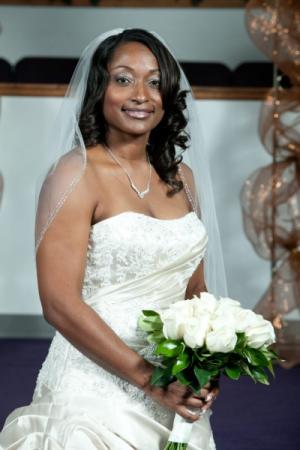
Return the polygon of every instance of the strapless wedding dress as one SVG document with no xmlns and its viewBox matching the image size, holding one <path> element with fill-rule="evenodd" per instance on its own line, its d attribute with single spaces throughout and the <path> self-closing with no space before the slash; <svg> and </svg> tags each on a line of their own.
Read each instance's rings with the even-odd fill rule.
<svg viewBox="0 0 300 450">
<path fill-rule="evenodd" d="M 109 450 L 163 450 L 173 424 L 174 413 L 158 404 L 136 387 L 103 369 L 81 353 L 57 331 L 39 374 L 31 405 L 16 409 L 8 416 L 0 437 L 0 448 L 7 450 Z M 183 299 L 188 281 L 203 257 L 207 242 L 206 229 L 193 211 L 178 219 L 163 220 L 132 212 L 125 212 L 93 225 L 90 233 L 82 297 L 120 337 L 130 347 L 150 361 L 153 348 L 147 342 L 143 333 L 137 329 L 137 321 L 142 309 L 161 309 L 176 301 Z M 212 411 L 208 411 L 205 416 L 194 424 L 189 450 L 214 450 L 215 446 L 209 420 Z"/>
</svg>

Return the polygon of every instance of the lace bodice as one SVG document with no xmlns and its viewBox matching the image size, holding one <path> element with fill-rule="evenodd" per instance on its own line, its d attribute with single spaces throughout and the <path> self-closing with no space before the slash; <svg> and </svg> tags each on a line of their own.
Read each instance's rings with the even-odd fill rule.
<svg viewBox="0 0 300 450">
<path fill-rule="evenodd" d="M 148 345 L 144 335 L 137 327 L 138 318 L 142 309 L 161 309 L 173 302 L 183 298 L 189 279 L 200 262 L 204 255 L 207 242 L 207 235 L 203 225 L 194 212 L 177 219 L 163 220 L 152 218 L 145 215 L 132 212 L 126 212 L 96 224 L 91 229 L 88 246 L 87 260 L 82 293 L 83 300 L 92 307 L 109 326 L 123 339 L 125 343 L 146 358 L 152 360 L 152 347 Z M 136 402 L 137 407 L 144 408 L 162 423 L 170 413 L 159 407 L 140 390 L 108 372 L 85 356 L 69 343 L 62 335 L 57 332 L 50 347 L 48 355 L 40 372 L 34 396 L 39 397 L 45 388 L 59 392 L 80 392 L 83 388 L 93 396 L 116 398 L 118 402 L 131 400 Z"/>
<path fill-rule="evenodd" d="M 187 248 L 193 248 L 196 239 L 205 234 L 204 228 L 193 211 L 178 219 L 164 220 L 158 219 L 134 212 L 125 212 L 98 223 L 92 226 L 88 245 L 87 262 L 83 287 L 83 297 L 87 298 L 94 294 L 99 288 L 139 278 L 157 270 L 169 263 L 176 260 Z M 189 268 L 194 269 L 194 261 L 190 261 Z M 199 253 L 198 260 L 203 256 Z"/>
</svg>

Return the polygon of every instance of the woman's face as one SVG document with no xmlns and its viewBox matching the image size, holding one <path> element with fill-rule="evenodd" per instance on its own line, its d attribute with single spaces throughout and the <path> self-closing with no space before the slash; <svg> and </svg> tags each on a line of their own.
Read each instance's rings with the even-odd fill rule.
<svg viewBox="0 0 300 450">
<path fill-rule="evenodd" d="M 103 113 L 109 128 L 109 132 L 115 131 L 137 136 L 147 134 L 158 125 L 164 114 L 160 89 L 160 74 L 158 64 L 154 55 L 147 47 L 140 43 L 136 42 L 129 42 L 119 45 L 115 50 L 113 56 L 108 66 L 109 78 L 109 82 L 105 92 L 103 103 Z"/>
</svg>

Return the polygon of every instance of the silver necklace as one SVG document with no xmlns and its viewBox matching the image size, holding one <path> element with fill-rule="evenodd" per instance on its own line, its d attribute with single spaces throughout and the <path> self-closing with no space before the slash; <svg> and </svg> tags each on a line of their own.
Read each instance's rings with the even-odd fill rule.
<svg viewBox="0 0 300 450">
<path fill-rule="evenodd" d="M 150 188 L 152 169 L 152 165 L 151 165 L 148 153 L 147 154 L 147 159 L 149 167 L 149 175 L 146 189 L 144 191 L 140 191 L 136 186 L 126 168 L 124 167 L 123 166 L 119 160 L 108 146 L 106 146 L 107 149 L 109 153 L 112 158 L 121 168 L 125 173 L 129 181 L 131 188 L 135 191 L 139 198 L 143 199 L 145 195 L 146 195 L 150 192 Z"/>
</svg>

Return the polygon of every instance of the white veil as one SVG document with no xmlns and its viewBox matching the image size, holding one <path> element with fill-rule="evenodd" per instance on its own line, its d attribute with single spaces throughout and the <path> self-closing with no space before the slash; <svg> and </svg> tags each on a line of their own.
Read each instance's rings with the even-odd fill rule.
<svg viewBox="0 0 300 450">
<path fill-rule="evenodd" d="M 35 229 L 36 251 L 56 215 L 70 194 L 75 188 L 86 168 L 86 149 L 78 124 L 86 89 L 90 66 L 94 53 L 103 40 L 111 36 L 122 33 L 124 29 L 115 29 L 98 36 L 86 47 L 81 56 L 73 75 L 55 122 L 53 131 L 45 147 L 46 167 L 51 169 L 40 178 L 37 188 L 36 231 Z M 201 218 L 206 228 L 209 238 L 204 263 L 206 284 L 209 291 L 215 294 L 225 296 L 227 295 L 226 281 L 220 237 L 216 214 L 208 160 L 203 143 L 201 131 L 201 126 L 196 104 L 191 92 L 191 87 L 180 67 L 181 78 L 180 85 L 181 89 L 190 91 L 186 98 L 188 123 L 186 130 L 190 137 L 189 146 L 183 155 L 184 161 L 192 170 L 194 176 L 199 205 L 201 210 Z M 167 48 L 174 58 L 173 54 L 160 36 L 156 32 L 151 32 Z"/>
</svg>

